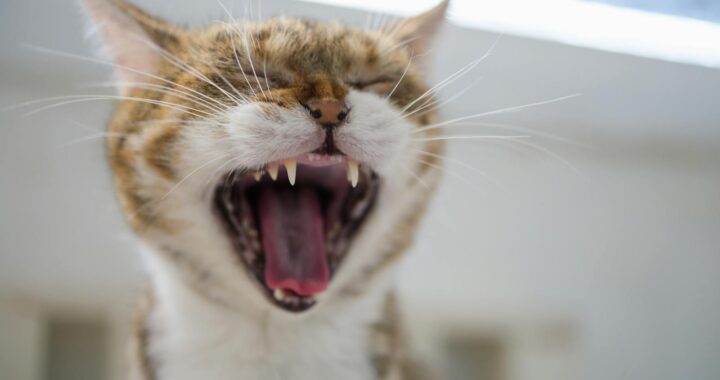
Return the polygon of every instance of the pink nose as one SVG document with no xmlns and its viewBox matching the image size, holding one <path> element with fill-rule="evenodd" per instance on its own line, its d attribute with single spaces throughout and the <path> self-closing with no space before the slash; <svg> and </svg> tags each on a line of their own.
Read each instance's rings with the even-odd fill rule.
<svg viewBox="0 0 720 380">
<path fill-rule="evenodd" d="M 348 109 L 344 103 L 335 99 L 312 99 L 305 105 L 312 117 L 316 119 L 317 123 L 326 128 L 339 126 L 346 118 L 348 113 Z"/>
</svg>

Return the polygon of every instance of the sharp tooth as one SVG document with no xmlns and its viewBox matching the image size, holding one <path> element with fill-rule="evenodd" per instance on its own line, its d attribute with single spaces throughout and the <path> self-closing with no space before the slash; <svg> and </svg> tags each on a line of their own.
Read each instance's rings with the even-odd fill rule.
<svg viewBox="0 0 720 380">
<path fill-rule="evenodd" d="M 254 173 L 254 177 L 256 181 L 260 181 L 261 177 L 262 177 L 263 173 L 262 171 L 258 171 Z"/>
<path fill-rule="evenodd" d="M 315 302 L 315 301 L 314 297 L 304 297 L 300 299 L 302 303 L 308 305 L 306 304 L 311 304 Z"/>
<path fill-rule="evenodd" d="M 296 175 L 297 161 L 294 159 L 289 159 L 291 160 L 286 160 L 284 163 L 286 167 L 288 178 L 289 181 L 291 185 L 294 185 L 296 179 Z"/>
<path fill-rule="evenodd" d="M 276 180 L 278 175 L 278 165 L 276 164 L 269 164 L 267 168 L 269 175 L 272 179 L 272 180 Z"/>
<path fill-rule="evenodd" d="M 273 293 L 274 298 L 279 301 L 284 301 L 285 295 L 283 290 L 281 289 L 275 289 Z"/>
<path fill-rule="evenodd" d="M 348 160 L 348 179 L 351 183 L 353 187 L 356 187 L 359 179 L 359 165 L 356 161 L 352 160 Z"/>
</svg>

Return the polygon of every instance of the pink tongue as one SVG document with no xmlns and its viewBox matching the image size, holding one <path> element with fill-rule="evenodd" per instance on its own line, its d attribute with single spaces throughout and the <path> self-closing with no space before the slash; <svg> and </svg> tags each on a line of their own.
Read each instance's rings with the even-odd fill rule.
<svg viewBox="0 0 720 380">
<path fill-rule="evenodd" d="M 327 287 L 329 279 L 324 243 L 323 220 L 318 191 L 307 188 L 274 188 L 270 186 L 263 186 L 259 195 L 259 215 L 263 246 L 266 260 L 265 275 L 266 284 L 272 289 L 282 289 L 291 290 L 299 295 L 308 296 L 324 291 Z"/>
</svg>

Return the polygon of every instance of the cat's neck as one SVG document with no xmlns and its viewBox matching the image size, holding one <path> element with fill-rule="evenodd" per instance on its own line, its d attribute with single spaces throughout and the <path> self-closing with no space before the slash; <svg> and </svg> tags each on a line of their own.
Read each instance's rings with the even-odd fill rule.
<svg viewBox="0 0 720 380">
<path fill-rule="evenodd" d="M 154 281 L 152 308 L 144 322 L 147 332 L 144 351 L 153 372 L 152 380 L 177 380 L 207 378 L 218 379 L 305 379 L 332 378 L 354 380 L 377 378 L 376 369 L 373 365 L 372 329 L 381 317 L 385 292 L 370 292 L 365 296 L 359 297 L 346 307 L 318 310 L 305 316 L 285 315 L 277 310 L 246 312 L 226 307 L 208 299 L 172 276 L 157 276 Z"/>
</svg>

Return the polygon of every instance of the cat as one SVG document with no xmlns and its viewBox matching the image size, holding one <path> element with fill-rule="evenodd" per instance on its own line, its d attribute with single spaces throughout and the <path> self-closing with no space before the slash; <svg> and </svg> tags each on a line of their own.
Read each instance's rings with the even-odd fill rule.
<svg viewBox="0 0 720 380">
<path fill-rule="evenodd" d="M 147 292 L 139 303 L 133 337 L 132 378 L 145 380 L 226 379 L 420 379 L 431 374 L 414 361 L 401 329 L 392 286 L 393 269 L 413 240 L 417 226 L 440 180 L 443 145 L 436 128 L 423 128 L 438 119 L 430 90 L 421 71 L 431 43 L 446 15 L 447 0 L 425 13 L 390 24 L 380 30 L 365 30 L 336 23 L 287 18 L 219 23 L 200 28 L 184 28 L 161 19 L 124 0 L 83 0 L 84 7 L 113 62 L 121 99 L 108 122 L 107 153 L 118 198 L 128 223 L 138 237 L 150 275 Z"/>
</svg>

